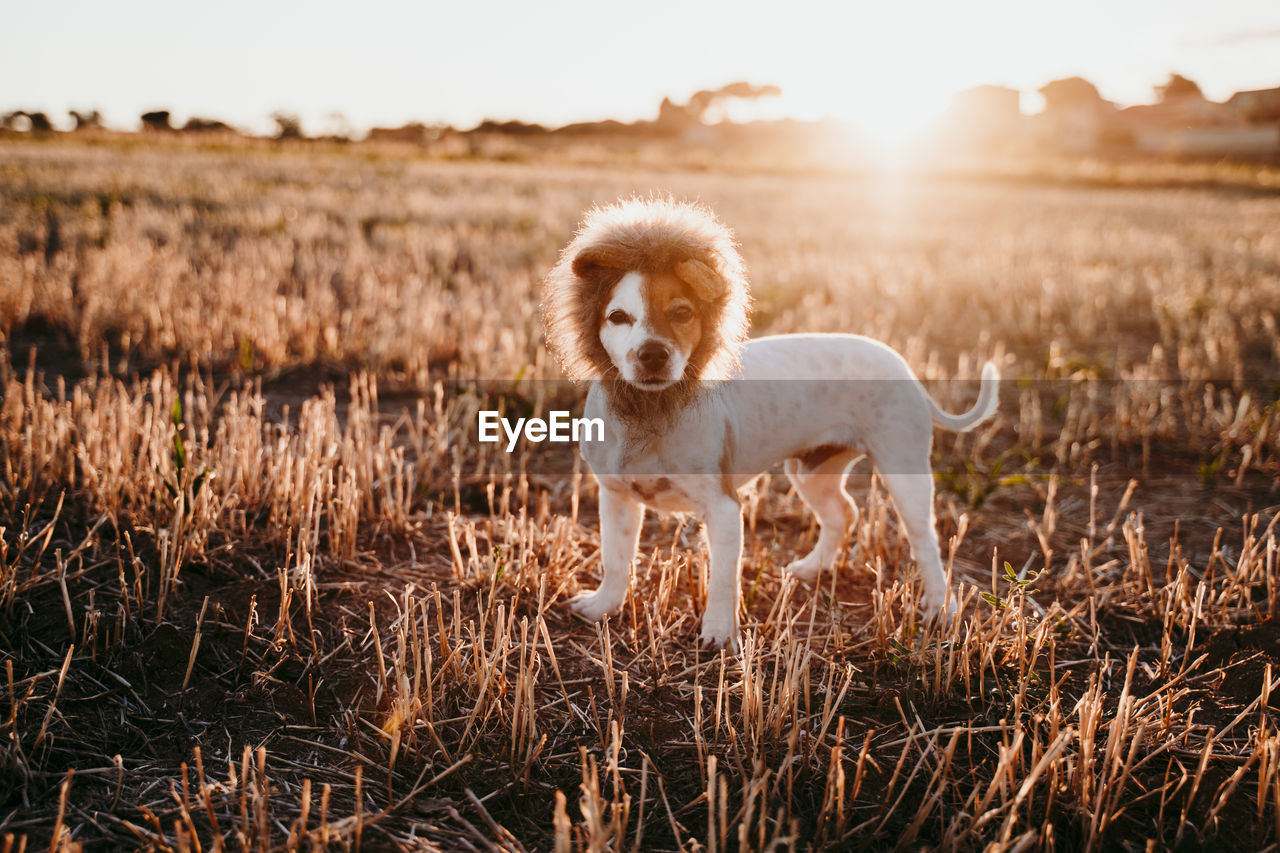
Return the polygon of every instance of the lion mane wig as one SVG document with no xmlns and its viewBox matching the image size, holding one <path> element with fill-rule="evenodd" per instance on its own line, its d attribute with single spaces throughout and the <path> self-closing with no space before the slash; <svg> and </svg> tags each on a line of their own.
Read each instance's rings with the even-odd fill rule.
<svg viewBox="0 0 1280 853">
<path fill-rule="evenodd" d="M 662 198 L 633 198 L 592 208 L 544 281 L 541 311 L 548 345 L 572 380 L 605 378 L 614 368 L 598 336 L 605 307 L 615 284 L 628 272 L 651 274 L 672 272 L 689 287 L 701 313 L 702 335 L 686 367 L 685 381 L 728 379 L 738 366 L 739 349 L 748 332 L 749 289 L 744 265 L 731 232 L 704 206 Z"/>
</svg>

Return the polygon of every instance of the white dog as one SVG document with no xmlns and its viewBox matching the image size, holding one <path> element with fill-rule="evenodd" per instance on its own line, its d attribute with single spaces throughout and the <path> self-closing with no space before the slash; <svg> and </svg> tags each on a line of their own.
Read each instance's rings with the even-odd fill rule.
<svg viewBox="0 0 1280 853">
<path fill-rule="evenodd" d="M 918 382 L 901 356 L 880 342 L 854 335 L 784 335 L 745 342 L 749 296 L 743 265 L 730 232 L 702 207 L 662 200 L 632 200 L 592 210 L 546 280 L 543 314 L 548 341 L 573 379 L 592 379 L 584 414 L 605 420 L 605 440 L 583 443 L 582 452 L 599 484 L 603 577 L 598 590 L 575 597 L 571 607 L 585 618 L 597 619 L 620 608 L 628 592 L 645 506 L 664 511 L 697 513 L 705 522 L 710 548 L 710 568 L 701 640 L 721 646 L 737 644 L 743 529 L 739 490 L 781 460 L 797 492 L 814 512 L 821 526 L 816 547 L 785 570 L 807 581 L 832 564 L 858 511 L 843 485 L 848 469 L 867 455 L 887 486 L 923 575 L 927 612 L 953 611 L 935 527 L 930 453 L 933 423 L 962 432 L 989 418 L 997 405 L 995 364 L 985 364 L 977 404 L 963 416 L 944 413 Z"/>
</svg>

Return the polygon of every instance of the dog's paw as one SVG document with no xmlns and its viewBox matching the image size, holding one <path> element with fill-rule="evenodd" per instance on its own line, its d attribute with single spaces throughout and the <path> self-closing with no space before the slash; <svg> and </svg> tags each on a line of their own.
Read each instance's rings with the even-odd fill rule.
<svg viewBox="0 0 1280 853">
<path fill-rule="evenodd" d="M 954 596 L 945 593 L 941 595 L 926 594 L 923 603 L 923 611 L 926 618 L 944 626 L 954 621 L 958 614 L 958 608 Z"/>
<path fill-rule="evenodd" d="M 785 572 L 806 583 L 810 583 L 816 580 L 821 572 L 822 567 L 814 552 L 805 557 L 793 561 L 784 568 Z"/>
<path fill-rule="evenodd" d="M 735 655 L 739 653 L 741 646 L 736 634 L 722 635 L 710 633 L 704 630 L 700 636 L 700 643 L 703 647 L 716 650 L 723 649 L 727 649 L 730 653 Z"/>
<path fill-rule="evenodd" d="M 568 602 L 570 609 L 577 615 L 588 621 L 594 622 L 602 620 L 607 616 L 618 611 L 621 606 L 621 602 L 602 595 L 597 591 L 582 593 L 576 596 Z"/>
<path fill-rule="evenodd" d="M 718 649 L 727 648 L 732 654 L 737 654 L 740 649 L 740 645 L 737 626 L 730 621 L 723 624 L 717 620 L 704 619 L 699 642 L 704 646 Z"/>
</svg>

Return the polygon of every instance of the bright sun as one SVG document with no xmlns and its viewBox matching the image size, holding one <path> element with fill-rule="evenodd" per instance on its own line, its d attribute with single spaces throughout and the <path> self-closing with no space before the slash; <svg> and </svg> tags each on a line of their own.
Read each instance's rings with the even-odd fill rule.
<svg viewBox="0 0 1280 853">
<path fill-rule="evenodd" d="M 785 93 L 776 108 L 779 113 L 810 120 L 830 117 L 845 123 L 879 160 L 894 161 L 915 143 L 922 139 L 947 106 L 948 94 L 905 85 L 853 92 L 847 89 L 807 92 Z"/>
<path fill-rule="evenodd" d="M 922 138 L 947 107 L 954 92 L 990 75 L 981 70 L 985 57 L 975 57 L 953 38 L 954 27 L 966 22 L 966 13 L 960 8 L 932 8 L 932 26 L 920 27 L 919 10 L 912 4 L 834 4 L 824 10 L 810 40 L 780 45 L 780 53 L 787 59 L 775 81 L 782 89 L 782 111 L 799 119 L 835 118 L 847 124 L 878 153 L 891 159 Z M 998 20 L 989 24 L 989 32 L 999 28 Z M 1013 44 L 1012 39 L 996 40 L 1001 44 Z"/>
<path fill-rule="evenodd" d="M 879 148 L 889 150 L 908 145 L 918 139 L 941 111 L 920 100 L 905 98 L 885 98 L 877 97 L 839 116 Z"/>
</svg>

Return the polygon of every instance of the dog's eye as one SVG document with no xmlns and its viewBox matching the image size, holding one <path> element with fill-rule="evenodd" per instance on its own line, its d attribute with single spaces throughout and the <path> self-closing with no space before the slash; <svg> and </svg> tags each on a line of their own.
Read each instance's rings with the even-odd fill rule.
<svg viewBox="0 0 1280 853">
<path fill-rule="evenodd" d="M 668 317 L 672 322 L 681 324 L 690 322 L 694 319 L 694 314 L 691 308 L 685 305 L 681 305 L 674 308 L 669 312 Z"/>
<path fill-rule="evenodd" d="M 607 319 L 610 323 L 618 325 L 630 324 L 634 321 L 630 314 L 620 309 L 616 309 L 608 314 Z"/>
</svg>

